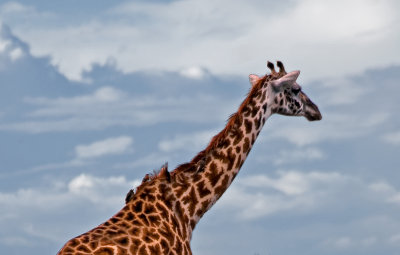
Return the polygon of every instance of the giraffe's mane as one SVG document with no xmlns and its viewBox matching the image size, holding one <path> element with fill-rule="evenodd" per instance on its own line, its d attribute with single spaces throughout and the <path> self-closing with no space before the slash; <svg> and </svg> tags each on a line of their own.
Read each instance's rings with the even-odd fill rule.
<svg viewBox="0 0 400 255">
<path fill-rule="evenodd" d="M 286 74 L 286 72 L 281 62 L 278 61 L 279 72 L 275 72 L 274 68 L 272 63 L 268 62 L 268 66 L 271 70 L 271 74 L 267 74 L 260 78 L 256 83 L 252 85 L 245 99 L 239 107 L 238 111 L 234 113 L 229 117 L 225 128 L 212 138 L 207 147 L 203 150 L 198 153 L 191 161 L 177 166 L 172 172 L 168 172 L 167 166 L 168 167 L 167 163 L 162 166 L 158 171 L 153 170 L 153 172 L 149 174 L 146 174 L 142 181 L 142 183 L 136 188 L 136 192 L 132 190 L 129 191 L 126 197 L 126 203 L 130 201 L 134 196 L 134 194 L 138 192 L 145 186 L 151 183 L 160 178 L 164 178 L 170 181 L 181 172 L 186 172 L 195 171 L 202 166 L 197 166 L 199 162 L 205 158 L 212 150 L 219 146 L 229 132 L 235 124 L 235 122 L 240 122 L 241 115 L 245 107 L 249 104 L 252 99 L 261 88 L 267 80 L 269 81 L 278 79 Z"/>
<path fill-rule="evenodd" d="M 137 187 L 136 186 L 136 191 L 132 189 L 130 190 L 129 191 L 126 196 L 125 201 L 127 203 L 131 200 L 132 200 L 135 194 L 136 193 L 140 190 L 147 184 L 154 181 L 155 179 L 160 178 L 162 177 L 167 179 L 170 180 L 170 174 L 168 171 L 168 162 L 167 162 L 161 166 L 160 169 L 157 170 L 153 169 L 153 171 L 145 175 L 146 176 L 142 179 L 142 183 Z"/>
<path fill-rule="evenodd" d="M 213 137 L 208 145 L 204 151 L 207 154 L 213 149 L 219 145 L 223 139 L 232 128 L 238 120 L 239 121 L 240 121 L 241 115 L 246 105 L 250 104 L 249 103 L 255 95 L 261 88 L 267 79 L 270 75 L 265 75 L 257 81 L 250 89 L 244 101 L 243 101 L 239 107 L 238 111 L 234 113 L 230 116 L 224 129 L 219 132 L 218 134 Z"/>
<path fill-rule="evenodd" d="M 276 72 L 272 63 L 268 61 L 267 67 L 271 70 L 271 74 L 267 74 L 262 77 L 260 77 L 256 83 L 252 85 L 246 97 L 239 107 L 237 112 L 234 113 L 229 117 L 225 128 L 212 138 L 207 147 L 202 151 L 197 154 L 190 162 L 179 165 L 171 174 L 175 175 L 176 174 L 182 171 L 187 171 L 193 169 L 197 169 L 196 164 L 212 151 L 214 149 L 219 146 L 224 139 L 235 124 L 235 122 L 240 121 L 241 116 L 246 106 L 259 91 L 266 81 L 270 81 L 278 79 L 285 75 L 286 75 L 286 71 L 281 61 L 277 61 L 277 65 L 279 69 L 279 72 Z"/>
<path fill-rule="evenodd" d="M 264 84 L 268 80 L 273 80 L 279 78 L 276 74 L 279 73 L 270 73 L 272 74 L 267 74 L 262 77 L 253 85 L 251 87 L 245 99 L 239 107 L 238 111 L 232 114 L 228 119 L 225 128 L 212 138 L 207 147 L 196 155 L 190 162 L 179 165 L 171 174 L 174 175 L 183 171 L 188 171 L 197 169 L 196 164 L 203 159 L 207 155 L 215 148 L 219 146 L 223 140 L 223 139 L 232 128 L 239 119 L 245 107 Z"/>
</svg>

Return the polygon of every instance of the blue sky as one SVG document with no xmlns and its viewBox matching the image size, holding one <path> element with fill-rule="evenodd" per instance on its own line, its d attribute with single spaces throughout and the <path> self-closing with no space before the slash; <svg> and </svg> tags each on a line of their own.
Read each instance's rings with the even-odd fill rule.
<svg viewBox="0 0 400 255">
<path fill-rule="evenodd" d="M 223 127 L 228 116 L 235 111 L 248 90 L 248 73 L 265 74 L 267 60 L 283 60 L 287 70 L 301 70 L 299 81 L 305 91 L 321 109 L 323 121 L 311 123 L 302 118 L 273 116 L 268 120 L 240 174 L 224 196 L 204 217 L 194 232 L 192 247 L 194 254 L 397 254 L 400 247 L 400 158 L 400 105 L 398 99 L 400 91 L 400 48 L 399 3 L 395 1 L 314 1 L 223 1 L 86 1 L 0 1 L 0 189 L 0 249 L 6 254 L 55 254 L 67 240 L 96 226 L 117 212 L 123 205 L 126 192 L 138 184 L 144 175 L 168 161 L 170 169 L 191 159 Z"/>
</svg>

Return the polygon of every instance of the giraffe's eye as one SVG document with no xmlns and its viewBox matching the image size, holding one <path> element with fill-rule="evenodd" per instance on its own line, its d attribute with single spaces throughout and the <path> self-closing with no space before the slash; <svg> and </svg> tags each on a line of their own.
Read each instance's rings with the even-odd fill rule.
<svg viewBox="0 0 400 255">
<path fill-rule="evenodd" d="M 292 89 L 292 93 L 294 93 L 296 95 L 300 92 L 301 88 L 292 88 L 291 91 Z"/>
</svg>

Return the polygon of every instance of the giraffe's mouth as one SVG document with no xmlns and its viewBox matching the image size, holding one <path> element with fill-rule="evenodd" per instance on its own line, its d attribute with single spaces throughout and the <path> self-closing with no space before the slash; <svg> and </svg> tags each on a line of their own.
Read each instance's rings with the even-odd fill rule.
<svg viewBox="0 0 400 255">
<path fill-rule="evenodd" d="M 317 121 L 322 119 L 322 116 L 318 108 L 312 101 L 308 99 L 305 105 L 305 112 L 304 116 L 310 121 Z"/>
<path fill-rule="evenodd" d="M 320 120 L 322 119 L 322 115 L 318 112 L 318 114 L 307 114 L 304 116 L 308 119 L 307 120 L 311 121 L 315 121 Z"/>
</svg>

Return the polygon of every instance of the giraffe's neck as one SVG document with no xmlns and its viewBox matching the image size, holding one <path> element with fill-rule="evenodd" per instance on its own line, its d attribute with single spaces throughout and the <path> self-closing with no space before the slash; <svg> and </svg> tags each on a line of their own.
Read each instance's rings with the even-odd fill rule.
<svg viewBox="0 0 400 255">
<path fill-rule="evenodd" d="M 184 171 L 180 174 L 188 178 L 183 182 L 190 183 L 183 194 L 177 194 L 190 220 L 190 229 L 192 230 L 203 215 L 222 195 L 227 189 L 235 178 L 248 155 L 265 122 L 272 113 L 269 102 L 271 90 L 264 80 L 270 77 L 265 77 L 254 85 L 248 95 L 239 108 L 238 112 L 232 115 L 226 127 L 217 135 L 212 140 L 207 148 L 196 156 L 191 163 L 191 171 Z"/>
<path fill-rule="evenodd" d="M 233 114 L 225 128 L 213 138 L 208 146 L 188 163 L 181 165 L 169 174 L 166 164 L 157 175 L 146 175 L 142 183 L 135 192 L 131 191 L 127 194 L 126 205 L 117 214 L 104 223 L 90 231 L 72 239 L 60 250 L 59 254 L 144 254 L 192 254 L 190 248 L 190 241 L 193 230 L 199 220 L 225 192 L 235 178 L 248 155 L 265 122 L 272 113 L 295 116 L 304 116 L 309 120 L 320 120 L 322 117 L 317 107 L 304 93 L 300 92 L 301 87 L 295 82 L 300 72 L 295 70 L 287 75 L 281 62 L 277 62 L 279 73 L 274 70 L 274 65 L 268 61 L 267 65 L 272 73 L 261 78 L 255 75 L 249 76 L 252 87 L 248 95 L 235 114 Z"/>
</svg>

